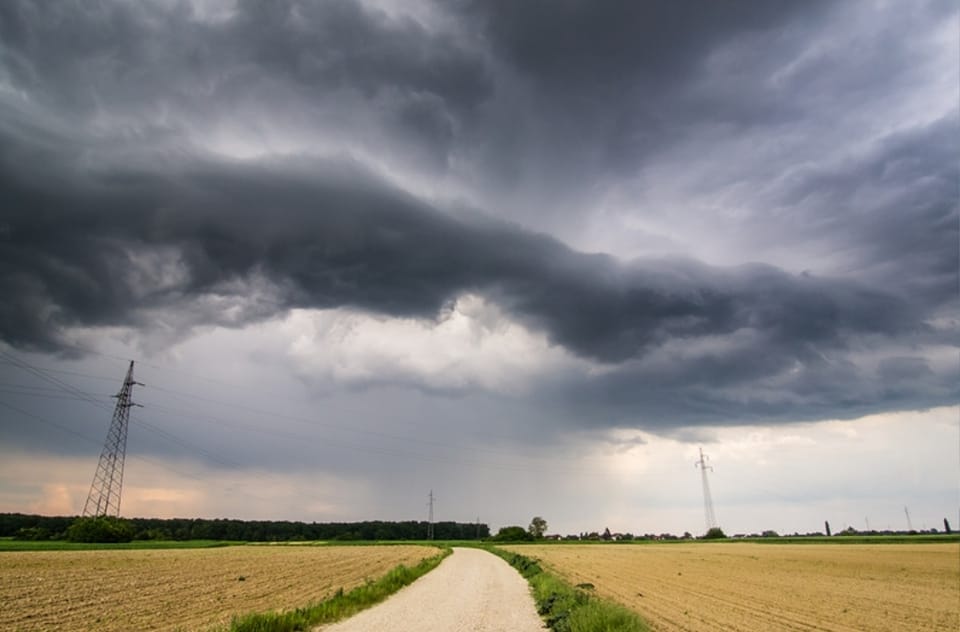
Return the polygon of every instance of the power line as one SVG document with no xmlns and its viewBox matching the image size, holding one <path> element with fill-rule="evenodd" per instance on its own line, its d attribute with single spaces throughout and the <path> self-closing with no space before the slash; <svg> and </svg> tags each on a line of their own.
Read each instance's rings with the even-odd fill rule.
<svg viewBox="0 0 960 632">
<path fill-rule="evenodd" d="M 16 413 L 35 420 L 69 434 L 93 445 L 101 445 L 102 442 L 54 421 L 5 402 L 0 401 L 0 405 Z M 174 467 L 164 462 L 149 458 L 140 454 L 130 454 L 128 458 L 158 467 L 178 475 L 202 482 L 207 482 L 209 477 L 193 473 L 185 469 Z M 268 501 L 268 498 L 251 493 L 245 490 L 241 491 L 236 489 L 235 485 L 227 485 L 224 489 L 237 493 L 243 496 L 261 501 Z"/>
<path fill-rule="evenodd" d="M 42 380 L 54 385 L 55 388 L 68 392 L 85 401 L 105 410 L 111 409 L 95 397 L 51 375 L 44 369 L 39 368 L 8 353 L 0 350 L 0 356 L 6 359 L 16 367 Z"/>
<path fill-rule="evenodd" d="M 475 446 L 458 445 L 420 438 L 407 437 L 363 428 L 353 428 L 313 419 L 255 408 L 234 402 L 229 402 L 167 388 L 151 381 L 151 392 L 159 391 L 178 397 L 183 397 L 236 409 L 262 416 L 286 420 L 312 428 L 325 427 L 339 431 L 383 438 L 390 441 L 401 441 L 423 446 L 433 446 L 449 450 L 479 452 L 510 457 L 504 453 Z M 487 469 L 529 473 L 540 473 L 554 471 L 577 474 L 581 476 L 599 476 L 595 470 L 567 467 L 561 468 L 529 465 L 532 456 L 526 455 L 524 464 L 499 463 L 456 456 L 447 457 L 434 453 L 428 455 L 418 452 L 356 444 L 342 441 L 334 441 L 325 436 L 324 441 L 325 447 L 335 447 L 417 461 L 459 465 L 468 464 Z M 74 371 L 40 368 L 1 350 L 0 357 L 28 373 L 53 385 L 56 389 L 106 410 L 111 410 L 94 396 L 48 373 L 54 371 L 98 379 L 102 376 Z M 309 438 L 301 434 L 262 428 L 256 425 L 240 424 L 210 415 L 199 415 L 194 411 L 183 411 L 148 402 L 151 409 L 199 420 L 261 433 L 271 436 L 286 436 L 300 440 Z M 170 441 L 228 467 L 241 467 L 234 462 L 198 447 L 194 444 L 138 417 L 134 423 Z M 98 354 L 107 357 L 118 358 L 107 354 Z"/>
<path fill-rule="evenodd" d="M 55 385 L 52 387 L 31 387 L 39 389 L 44 388 L 65 391 L 70 394 L 70 397 L 91 403 L 101 408 L 107 409 L 97 398 L 65 382 L 49 375 L 49 369 L 41 369 L 0 350 L 0 355 L 4 356 L 9 362 L 35 376 Z M 241 467 L 236 463 L 229 462 L 208 451 L 197 447 L 171 433 L 140 419 L 134 419 L 136 423 L 176 444 L 196 452 L 226 467 Z M 123 449 L 125 450 L 126 435 L 129 422 L 129 417 L 123 425 L 122 432 Z M 64 371 L 59 372 L 82 376 L 90 376 L 79 372 Z M 113 478 L 107 473 L 103 483 Z M 122 480 L 122 462 L 119 475 Z M 130 403 L 127 407 L 140 405 Z M 108 433 L 108 442 L 113 435 Z M 130 361 L 131 370 L 134 362 Z M 132 384 L 143 384 L 137 381 Z M 113 416 L 116 418 L 116 408 Z M 117 434 L 118 439 L 122 438 Z"/>
<path fill-rule="evenodd" d="M 228 402 L 207 396 L 202 396 L 167 388 L 151 380 L 151 391 L 167 393 L 176 397 L 188 398 L 228 407 L 262 416 L 267 416 L 292 422 L 313 428 L 320 426 L 343 432 L 379 437 L 387 440 L 434 446 L 445 449 L 475 453 L 483 453 L 509 458 L 513 456 L 503 452 L 474 445 L 453 444 L 420 437 L 416 438 L 363 428 L 356 428 L 328 422 L 256 408 L 235 402 Z M 15 358 L 11 354 L 0 351 L 0 356 L 7 356 L 17 365 L 64 390 L 73 393 L 80 399 L 92 402 L 98 401 L 93 397 L 50 375 L 49 371 L 53 371 L 104 380 L 104 376 L 72 371 L 36 367 Z M 528 472 L 538 471 L 537 467 L 494 464 L 467 458 L 466 462 L 483 467 Z M 593 470 L 567 467 L 562 470 L 585 476 L 595 476 Z M 117 356 L 102 353 L 76 345 L 68 345 L 80 351 L 87 351 L 107 358 L 124 359 Z M 550 457 L 540 457 L 536 455 L 524 455 L 524 461 L 536 460 L 551 461 Z M 168 370 L 163 367 L 138 360 L 138 366 L 148 366 L 162 370 Z M 243 387 L 216 380 L 209 381 L 239 389 Z M 368 448 L 346 445 L 347 449 L 357 449 L 362 451 Z M 454 462 L 458 464 L 465 462 L 463 458 L 457 457 Z M 151 408 L 161 408 L 152 402 L 149 402 Z M 103 404 L 98 402 L 98 406 L 107 409 Z M 401 457 L 404 453 L 392 453 Z M 444 464 L 451 461 L 440 459 Z M 191 411 L 190 416 L 197 415 Z M 414 452 L 414 458 L 418 458 Z"/>
<path fill-rule="evenodd" d="M 344 432 L 378 437 L 394 441 L 413 443 L 420 445 L 430 445 L 443 448 L 457 450 L 464 450 L 472 452 L 483 452 L 499 456 L 508 456 L 501 452 L 471 445 L 470 446 L 447 443 L 429 439 L 416 438 L 363 428 L 356 428 L 309 418 L 261 409 L 234 402 L 227 402 L 213 398 L 186 393 L 166 388 L 152 383 L 151 390 L 164 392 L 179 397 L 184 397 L 215 404 L 229 407 L 262 416 L 266 416 L 289 421 L 312 428 L 324 427 Z M 583 474 L 590 473 L 584 469 Z M 456 461 L 461 462 L 461 458 Z"/>
<path fill-rule="evenodd" d="M 21 415 L 34 419 L 43 423 L 54 427 L 62 431 L 73 435 L 83 440 L 96 445 L 101 445 L 100 441 L 91 438 L 68 427 L 35 414 L 23 410 L 4 401 L 0 401 L 0 405 Z"/>
</svg>

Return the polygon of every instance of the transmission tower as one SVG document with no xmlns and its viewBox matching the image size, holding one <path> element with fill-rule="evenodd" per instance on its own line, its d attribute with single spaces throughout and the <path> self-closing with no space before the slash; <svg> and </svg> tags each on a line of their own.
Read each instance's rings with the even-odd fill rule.
<svg viewBox="0 0 960 632">
<path fill-rule="evenodd" d="M 83 511 L 83 516 L 119 516 L 121 493 L 130 408 L 137 405 L 130 400 L 133 385 L 143 385 L 133 379 L 134 362 L 131 360 L 121 391 L 114 396 L 117 400 L 109 430 L 100 456 L 97 469 Z"/>
<path fill-rule="evenodd" d="M 699 452 L 700 456 L 699 460 L 695 462 L 695 466 L 701 470 L 703 495 L 704 500 L 705 520 L 707 531 L 717 527 L 717 523 L 707 477 L 707 470 L 713 470 L 713 467 L 706 464 L 708 457 L 704 455 L 700 447 Z"/>
<path fill-rule="evenodd" d="M 432 489 L 431 489 L 428 496 L 429 501 L 428 502 L 429 511 L 428 516 L 428 523 L 427 540 L 434 540 L 434 502 L 435 500 Z"/>
</svg>

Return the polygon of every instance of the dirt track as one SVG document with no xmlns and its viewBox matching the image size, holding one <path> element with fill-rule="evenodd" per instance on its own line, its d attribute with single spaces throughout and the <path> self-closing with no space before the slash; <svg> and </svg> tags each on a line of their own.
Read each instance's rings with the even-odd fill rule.
<svg viewBox="0 0 960 632">
<path fill-rule="evenodd" d="M 394 632 L 457 632 L 461 631 L 482 632 L 535 632 L 544 628 L 537 613 L 526 581 L 503 560 L 485 551 L 474 549 L 457 548 L 439 567 L 397 593 L 381 604 L 340 623 L 316 629 L 325 632 L 368 632 L 372 630 L 390 630 Z"/>
</svg>

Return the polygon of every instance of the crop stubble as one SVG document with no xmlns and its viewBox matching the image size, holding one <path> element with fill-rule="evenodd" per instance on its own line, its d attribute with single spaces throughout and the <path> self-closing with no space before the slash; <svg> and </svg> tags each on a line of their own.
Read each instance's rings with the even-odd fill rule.
<svg viewBox="0 0 960 632">
<path fill-rule="evenodd" d="M 0 630 L 198 630 L 229 622 L 233 614 L 294 608 L 329 597 L 339 588 L 349 589 L 381 576 L 398 564 L 414 565 L 437 550 L 420 546 L 335 547 L 318 546 L 237 546 L 207 549 L 3 552 L 0 557 Z"/>
<path fill-rule="evenodd" d="M 960 630 L 960 548 L 957 544 L 852 545 L 717 543 L 688 544 L 517 546 L 510 549 L 541 560 L 550 569 L 574 584 L 591 583 L 598 594 L 638 611 L 656 631 L 717 629 L 748 632 L 759 629 L 857 631 L 903 630 L 925 631 Z"/>
</svg>

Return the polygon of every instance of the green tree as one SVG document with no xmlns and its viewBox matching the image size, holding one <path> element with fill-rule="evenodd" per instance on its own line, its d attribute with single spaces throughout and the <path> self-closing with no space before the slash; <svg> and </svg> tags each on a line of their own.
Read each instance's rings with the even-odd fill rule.
<svg viewBox="0 0 960 632">
<path fill-rule="evenodd" d="M 541 539 L 543 538 L 547 528 L 547 521 L 539 516 L 535 516 L 528 527 L 528 533 L 535 539 Z"/>
<path fill-rule="evenodd" d="M 78 518 L 66 529 L 66 539 L 73 542 L 103 543 L 122 542 L 129 542 L 134 539 L 135 529 L 130 521 L 118 518 L 106 516 L 84 517 Z"/>
<path fill-rule="evenodd" d="M 711 527 L 702 538 L 706 539 L 724 539 L 727 537 L 720 527 Z"/>
<path fill-rule="evenodd" d="M 509 526 L 500 528 L 497 535 L 491 538 L 493 541 L 506 542 L 528 541 L 533 539 L 531 534 L 529 533 L 520 526 Z"/>
</svg>

